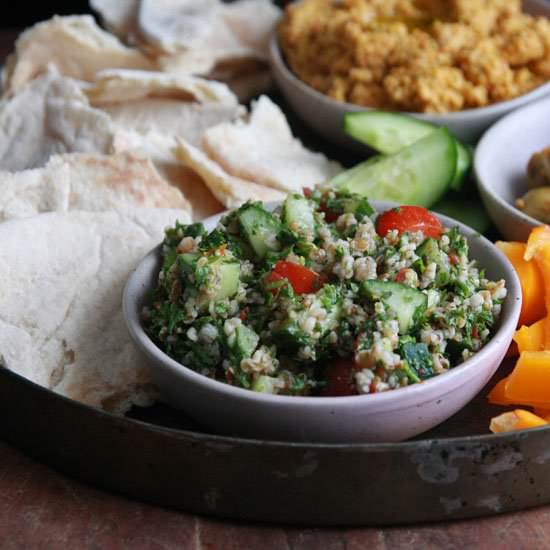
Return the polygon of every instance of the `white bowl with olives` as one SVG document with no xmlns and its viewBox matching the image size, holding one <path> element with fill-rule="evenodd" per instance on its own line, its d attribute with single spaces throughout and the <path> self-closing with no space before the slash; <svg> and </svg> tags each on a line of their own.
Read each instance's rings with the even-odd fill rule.
<svg viewBox="0 0 550 550">
<path fill-rule="evenodd" d="M 484 134 L 477 147 L 474 159 L 474 169 L 481 197 L 489 214 L 502 236 L 508 240 L 523 241 L 527 239 L 532 228 L 545 223 L 550 223 L 550 143 L 550 97 L 522 108 L 508 115 L 495 124 Z"/>
</svg>

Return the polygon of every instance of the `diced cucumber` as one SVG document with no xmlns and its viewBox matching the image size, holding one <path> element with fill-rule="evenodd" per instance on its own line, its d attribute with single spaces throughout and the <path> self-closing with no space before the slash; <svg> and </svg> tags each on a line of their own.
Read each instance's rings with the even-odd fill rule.
<svg viewBox="0 0 550 550">
<path fill-rule="evenodd" d="M 233 296 L 238 291 L 240 278 L 240 262 L 236 261 L 229 261 L 221 257 L 215 256 L 205 257 L 198 253 L 186 253 L 177 255 L 178 264 L 182 273 L 186 278 L 188 284 L 196 289 L 199 293 L 198 297 L 199 307 L 204 308 L 212 301 L 216 302 Z M 199 259 L 206 258 L 205 263 L 199 266 Z"/>
<path fill-rule="evenodd" d="M 427 296 L 420 291 L 406 285 L 400 283 L 388 281 L 369 280 L 362 282 L 362 289 L 369 298 L 383 303 L 393 311 L 397 318 L 400 333 L 405 334 L 414 326 L 417 316 L 423 312 L 426 308 L 427 302 Z"/>
<path fill-rule="evenodd" d="M 240 263 L 236 261 L 227 261 L 220 257 L 208 264 L 209 272 L 206 280 L 205 287 L 207 290 L 210 301 L 219 301 L 231 297 L 236 294 L 239 286 L 240 270 Z"/>
<path fill-rule="evenodd" d="M 232 348 L 233 351 L 239 361 L 245 358 L 251 357 L 257 347 L 259 340 L 258 334 L 251 328 L 243 324 L 240 324 L 235 329 L 235 339 Z"/>
<path fill-rule="evenodd" d="M 429 208 L 447 191 L 456 171 L 457 155 L 456 142 L 446 129 L 442 128 L 432 132 L 410 146 L 392 155 L 375 157 L 359 165 L 336 176 L 328 183 L 340 190 L 363 195 L 370 199 L 389 200 L 404 204 L 415 204 Z"/>
<path fill-rule="evenodd" d="M 417 255 L 426 260 L 426 264 L 434 262 L 440 270 L 449 271 L 449 266 L 448 261 L 445 261 L 445 255 L 440 249 L 437 241 L 432 238 L 426 238 L 416 251 Z"/>
<path fill-rule="evenodd" d="M 440 252 L 439 247 L 437 241 L 433 238 L 426 238 L 422 243 L 416 250 L 416 254 L 421 257 L 428 257 L 431 261 L 435 261 L 434 258 L 438 257 Z"/>
<path fill-rule="evenodd" d="M 257 392 L 264 393 L 274 394 L 278 393 L 276 385 L 277 378 L 266 375 L 259 375 L 254 381 L 251 387 L 252 390 Z"/>
<path fill-rule="evenodd" d="M 263 258 L 269 250 L 276 251 L 280 249 L 278 238 L 281 231 L 281 224 L 270 212 L 266 211 L 260 203 L 247 203 L 237 211 L 237 216 L 245 236 L 256 254 L 259 258 Z"/>
<path fill-rule="evenodd" d="M 412 116 L 399 113 L 376 111 L 367 111 L 363 112 L 346 114 L 344 120 L 344 128 L 347 133 L 359 141 L 384 154 L 394 154 L 411 145 L 436 130 L 437 126 Z M 457 147 L 457 161 L 455 175 L 449 186 L 454 190 L 460 190 L 471 165 L 472 158 L 471 151 L 456 139 Z"/>
<path fill-rule="evenodd" d="M 195 274 L 196 264 L 201 254 L 195 253 L 186 253 L 177 255 L 177 260 L 179 264 L 180 269 L 186 274 Z"/>
<path fill-rule="evenodd" d="M 289 194 L 284 202 L 283 211 L 283 218 L 286 224 L 293 230 L 303 235 L 314 235 L 315 229 L 314 206 L 312 202 L 303 196 L 298 194 Z"/>
</svg>

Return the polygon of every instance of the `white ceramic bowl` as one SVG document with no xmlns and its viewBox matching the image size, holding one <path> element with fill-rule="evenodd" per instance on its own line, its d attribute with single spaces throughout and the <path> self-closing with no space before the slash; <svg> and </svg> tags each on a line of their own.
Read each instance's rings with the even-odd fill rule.
<svg viewBox="0 0 550 550">
<path fill-rule="evenodd" d="M 508 115 L 499 121 L 486 132 L 477 146 L 474 158 L 474 170 L 480 194 L 490 217 L 504 238 L 509 240 L 526 241 L 532 228 L 543 223 L 527 215 L 515 207 L 515 200 L 527 192 L 527 165 L 532 154 L 550 145 L 550 96 L 549 98 L 530 104 Z"/>
<path fill-rule="evenodd" d="M 279 47 L 276 34 L 273 34 L 270 45 L 270 61 L 274 77 L 277 85 L 294 110 L 304 121 L 321 135 L 336 144 L 360 152 L 365 152 L 365 146 L 349 137 L 343 130 L 343 118 L 345 114 L 370 110 L 365 107 L 332 99 L 311 87 L 294 75 L 285 63 Z M 407 113 L 439 126 L 446 126 L 454 136 L 468 143 L 474 143 L 486 128 L 500 118 L 513 110 L 550 94 L 550 81 L 526 94 L 513 99 L 485 107 L 444 114 Z M 550 18 L 550 3 L 543 0 L 523 0 L 524 11 L 534 15 L 545 15 Z"/>
<path fill-rule="evenodd" d="M 439 216 L 446 226 L 458 225 L 469 240 L 471 257 L 479 260 L 486 269 L 488 277 L 495 279 L 505 278 L 508 294 L 504 303 L 498 328 L 492 339 L 473 357 L 447 372 L 421 383 L 383 393 L 340 397 L 300 397 L 263 394 L 225 384 L 199 374 L 170 358 L 148 338 L 142 327 L 140 315 L 148 293 L 156 284 L 161 262 L 158 246 L 146 256 L 131 275 L 124 290 L 123 305 L 124 315 L 131 335 L 138 346 L 148 357 L 164 401 L 185 411 L 198 421 L 219 433 L 270 440 L 322 442 L 391 442 L 403 440 L 427 430 L 444 421 L 468 403 L 485 385 L 499 366 L 509 345 L 518 320 L 521 304 L 521 292 L 518 279 L 509 261 L 486 239 L 471 229 L 447 217 Z M 385 210 L 395 204 L 372 201 L 377 210 Z M 207 230 L 216 226 L 219 215 L 204 221 Z"/>
</svg>

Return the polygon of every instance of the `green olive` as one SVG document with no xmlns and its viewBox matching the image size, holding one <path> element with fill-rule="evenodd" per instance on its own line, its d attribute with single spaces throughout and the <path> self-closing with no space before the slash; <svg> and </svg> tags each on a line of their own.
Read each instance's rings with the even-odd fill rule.
<svg viewBox="0 0 550 550">
<path fill-rule="evenodd" d="M 550 223 L 550 186 L 546 186 L 542 187 L 537 187 L 529 191 L 521 198 L 516 201 L 516 206 L 526 214 L 544 223 Z"/>
<path fill-rule="evenodd" d="M 548 147 L 543 150 L 534 154 L 530 159 L 527 168 L 528 179 L 527 184 L 529 189 L 545 186 L 550 186 L 550 147 Z"/>
</svg>

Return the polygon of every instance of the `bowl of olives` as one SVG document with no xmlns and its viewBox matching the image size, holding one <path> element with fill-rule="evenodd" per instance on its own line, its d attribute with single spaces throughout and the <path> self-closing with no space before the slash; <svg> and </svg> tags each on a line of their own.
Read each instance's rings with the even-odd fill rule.
<svg viewBox="0 0 550 550">
<path fill-rule="evenodd" d="M 543 224 L 550 224 L 550 126 L 546 123 L 550 118 L 550 97 L 519 109 L 508 115 L 492 126 L 482 137 L 476 149 L 474 160 L 474 169 L 480 194 L 490 217 L 504 238 L 508 240 L 525 241 L 533 227 Z"/>
<path fill-rule="evenodd" d="M 517 207 L 526 214 L 546 224 L 550 224 L 550 145 L 532 155 L 527 166 L 527 177 L 526 182 L 528 190 L 523 196 L 517 199 L 515 203 Z"/>
</svg>

